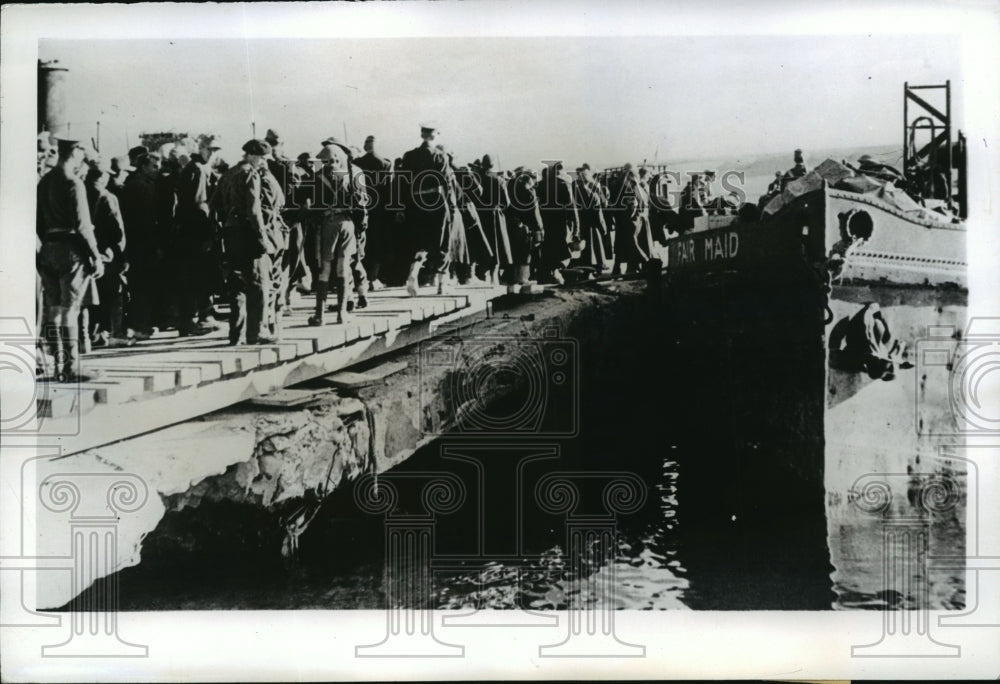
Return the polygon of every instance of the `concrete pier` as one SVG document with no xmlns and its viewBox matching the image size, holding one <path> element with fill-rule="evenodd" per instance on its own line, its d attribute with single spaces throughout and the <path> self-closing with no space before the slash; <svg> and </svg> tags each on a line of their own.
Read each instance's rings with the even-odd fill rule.
<svg viewBox="0 0 1000 684">
<path fill-rule="evenodd" d="M 283 322 L 282 341 L 272 345 L 228 345 L 225 329 L 199 338 L 178 338 L 176 333 L 165 333 L 127 348 L 97 350 L 85 356 L 82 365 L 85 373 L 100 372 L 99 380 L 73 385 L 39 382 L 36 390 L 40 433 L 67 455 L 139 435 L 339 370 L 346 366 L 409 346 L 430 335 L 434 327 L 485 311 L 490 300 L 507 293 L 505 288 L 483 286 L 458 288 L 453 294 L 437 296 L 430 287 L 418 297 L 409 297 L 402 288 L 391 288 L 370 294 L 370 307 L 358 312 L 344 325 L 307 326 L 311 300 L 303 300 Z"/>
<path fill-rule="evenodd" d="M 76 483 L 82 497 L 110 497 L 116 479 L 134 478 L 142 503 L 117 517 L 116 561 L 105 564 L 107 574 L 140 563 L 143 540 L 171 513 L 207 502 L 227 501 L 280 522 L 302 505 L 314 505 L 344 483 L 366 473 L 383 473 L 446 431 L 474 428 L 475 406 L 485 406 L 516 389 L 502 383 L 470 384 L 477 368 L 521 368 L 529 382 L 550 382 L 553 372 L 572 384 L 581 359 L 569 357 L 591 344 L 598 349 L 611 338 L 616 317 L 630 314 L 627 301 L 640 301 L 647 285 L 641 281 L 610 281 L 534 295 L 503 296 L 497 288 L 462 288 L 455 295 L 406 298 L 396 291 L 375 292 L 370 310 L 355 323 L 356 337 L 346 344 L 344 326 L 313 328 L 296 324 L 306 313 L 296 310 L 281 345 L 227 348 L 214 339 L 143 343 L 141 354 L 114 352 L 93 355 L 84 366 L 119 369 L 107 383 L 139 387 L 136 378 L 146 381 L 145 389 L 112 404 L 110 391 L 83 416 L 82 425 L 100 424 L 66 440 L 68 456 L 38 460 L 36 477 L 42 501 L 54 499 L 59 482 Z M 38 556 L 64 557 L 71 553 L 72 510 L 45 504 L 38 509 Z M 86 588 L 66 573 L 51 572 L 38 579 L 38 607 L 60 607 Z M 570 353 L 553 368 L 545 351 L 563 344 Z M 219 372 L 188 384 L 182 373 L 207 369 Z M 165 375 L 174 386 L 149 391 L 148 380 Z M 294 529 L 281 541 L 279 526 L 268 526 L 278 531 L 274 552 L 294 542 Z M 334 372 L 351 364 L 350 373 Z"/>
</svg>

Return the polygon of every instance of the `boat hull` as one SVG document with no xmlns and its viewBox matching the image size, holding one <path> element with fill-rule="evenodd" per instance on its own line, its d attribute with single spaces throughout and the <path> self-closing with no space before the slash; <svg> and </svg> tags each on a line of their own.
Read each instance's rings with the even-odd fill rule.
<svg viewBox="0 0 1000 684">
<path fill-rule="evenodd" d="M 768 466 L 809 484 L 818 484 L 847 501 L 854 478 L 876 466 L 905 473 L 938 452 L 943 440 L 924 435 L 930 425 L 945 433 L 952 418 L 947 396 L 947 370 L 935 367 L 919 382 L 916 354 L 930 331 L 958 331 L 953 339 L 933 343 L 956 346 L 966 322 L 965 232 L 962 226 L 909 216 L 878 199 L 824 187 L 786 200 L 781 211 L 752 224 L 733 217 L 701 217 L 693 230 L 668 241 L 666 270 L 677 327 L 696 326 L 700 337 L 682 348 L 697 359 L 707 337 L 719 337 L 731 349 L 730 386 L 747 407 L 744 419 L 719 428 L 743 431 L 733 438 L 738 442 L 755 442 L 757 450 L 779 461 Z M 877 304 L 894 338 L 910 351 L 905 365 L 897 363 L 891 381 L 872 380 L 867 373 L 830 367 L 830 339 L 834 328 L 870 304 Z M 768 425 L 762 442 L 754 425 Z"/>
</svg>

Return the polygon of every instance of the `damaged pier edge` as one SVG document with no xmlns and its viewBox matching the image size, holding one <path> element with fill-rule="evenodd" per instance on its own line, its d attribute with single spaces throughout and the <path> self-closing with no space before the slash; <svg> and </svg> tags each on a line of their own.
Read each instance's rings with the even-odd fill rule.
<svg viewBox="0 0 1000 684">
<path fill-rule="evenodd" d="M 419 342 L 339 373 L 314 379 L 291 389 L 239 404 L 157 431 L 48 462 L 43 470 L 131 472 L 146 480 L 151 497 L 144 509 L 120 520 L 117 571 L 140 563 L 143 544 L 151 537 L 178 533 L 169 521 L 182 511 L 216 503 L 236 504 L 259 529 L 248 529 L 244 523 L 227 532 L 232 520 L 199 520 L 216 535 L 229 533 L 231 542 L 265 547 L 263 552 L 294 556 L 301 536 L 327 496 L 366 473 L 380 474 L 401 463 L 454 423 L 449 396 L 463 371 L 460 357 L 454 365 L 421 365 Z M 619 317 L 635 314 L 635 306 L 651 305 L 650 290 L 644 281 L 597 282 L 536 297 L 509 297 L 506 310 L 440 327 L 432 339 L 436 344 L 473 340 L 494 357 L 516 353 L 510 339 L 542 339 L 556 329 L 562 337 L 574 339 L 584 351 L 591 344 L 600 349 Z M 54 581 L 39 590 L 39 607 L 64 606 L 74 595 L 69 583 Z M 498 384 L 479 400 L 487 403 L 502 399 L 516 389 Z M 210 540 L 187 539 L 180 545 L 192 551 L 210 544 Z M 216 507 L 210 505 L 202 509 L 209 516 Z"/>
</svg>

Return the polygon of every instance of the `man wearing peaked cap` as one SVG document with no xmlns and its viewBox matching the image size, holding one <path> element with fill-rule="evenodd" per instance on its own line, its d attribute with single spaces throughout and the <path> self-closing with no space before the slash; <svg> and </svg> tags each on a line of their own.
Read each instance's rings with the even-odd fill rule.
<svg viewBox="0 0 1000 684">
<path fill-rule="evenodd" d="M 238 344 L 245 338 L 247 344 L 267 344 L 275 342 L 268 325 L 268 297 L 271 292 L 271 257 L 279 251 L 279 244 L 273 228 L 265 216 L 265 199 L 264 177 L 267 172 L 266 157 L 272 149 L 267 142 L 254 139 L 243 144 L 244 159 L 228 171 L 221 180 L 212 202 L 223 223 L 223 235 L 227 264 L 231 308 L 229 338 L 230 344 Z"/>
<path fill-rule="evenodd" d="M 130 161 L 127 156 L 120 156 L 111 158 L 109 171 L 110 175 L 107 188 L 115 197 L 120 197 L 126 179 L 128 175 L 136 171 L 136 167 Z"/>
<path fill-rule="evenodd" d="M 422 141 L 421 145 L 404 153 L 400 169 L 402 198 L 405 206 L 405 218 L 411 240 L 408 251 L 415 257 L 411 265 L 407 285 L 408 293 L 417 296 L 419 281 L 436 283 L 438 294 L 443 293 L 444 276 L 449 267 L 448 256 L 450 248 L 449 216 L 453 208 L 447 190 L 452 182 L 452 174 L 447 157 L 433 146 L 436 136 L 436 126 L 426 122 L 420 126 Z M 426 253 L 426 259 L 415 258 L 420 253 Z"/>
<path fill-rule="evenodd" d="M 91 278 L 103 275 L 103 265 L 96 241 L 85 189 L 79 174 L 85 158 L 85 149 L 76 140 L 59 140 L 57 146 L 59 153 L 57 165 L 40 180 L 37 187 L 37 235 L 41 242 L 37 258 L 37 268 L 42 281 L 43 302 L 42 334 L 56 365 L 47 375 L 60 382 L 76 382 L 86 378 L 81 375 L 79 326 L 80 309 Z"/>
<path fill-rule="evenodd" d="M 201 149 L 206 150 L 219 150 L 223 149 L 221 136 L 213 134 L 208 134 L 202 139 L 200 145 Z"/>
</svg>

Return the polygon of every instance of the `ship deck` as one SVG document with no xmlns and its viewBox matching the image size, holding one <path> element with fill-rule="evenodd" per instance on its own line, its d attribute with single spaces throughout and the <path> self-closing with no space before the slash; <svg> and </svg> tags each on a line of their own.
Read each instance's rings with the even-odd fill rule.
<svg viewBox="0 0 1000 684">
<path fill-rule="evenodd" d="M 356 313 L 344 324 L 334 324 L 335 314 L 329 314 L 326 325 L 313 328 L 306 323 L 314 305 L 311 296 L 294 301 L 290 315 L 283 318 L 281 341 L 273 344 L 229 346 L 227 327 L 202 337 L 182 338 L 174 331 L 163 332 L 130 347 L 95 350 L 82 358 L 83 373 L 100 372 L 96 380 L 77 384 L 59 384 L 42 381 L 37 384 L 38 444 L 57 446 L 63 456 L 125 439 L 193 418 L 315 378 L 335 372 L 356 363 L 402 349 L 432 335 L 437 327 L 463 320 L 486 310 L 491 300 L 508 292 L 503 286 L 458 286 L 446 295 L 433 295 L 433 288 L 424 288 L 418 297 L 410 297 L 403 288 L 390 288 L 369 294 L 369 307 Z"/>
</svg>

